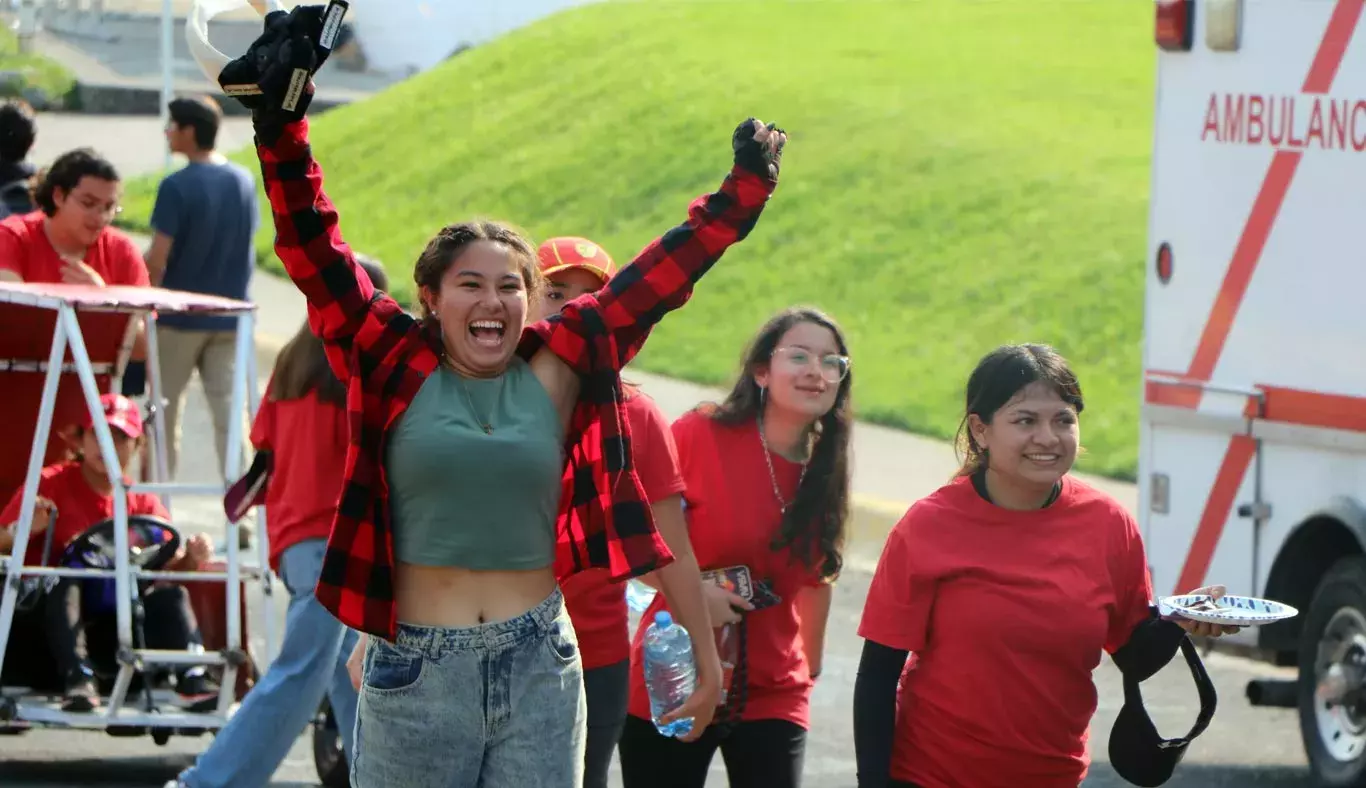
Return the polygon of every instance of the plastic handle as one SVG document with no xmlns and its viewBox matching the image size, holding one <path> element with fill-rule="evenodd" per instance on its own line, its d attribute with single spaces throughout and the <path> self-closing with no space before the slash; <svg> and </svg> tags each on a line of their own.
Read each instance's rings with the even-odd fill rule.
<svg viewBox="0 0 1366 788">
<path fill-rule="evenodd" d="M 207 23 L 216 16 L 248 6 L 256 10 L 263 18 L 272 11 L 286 11 L 280 0 L 195 0 L 186 21 L 185 36 L 190 54 L 210 81 L 216 84 L 223 69 L 232 59 L 215 48 L 208 40 Z"/>
</svg>

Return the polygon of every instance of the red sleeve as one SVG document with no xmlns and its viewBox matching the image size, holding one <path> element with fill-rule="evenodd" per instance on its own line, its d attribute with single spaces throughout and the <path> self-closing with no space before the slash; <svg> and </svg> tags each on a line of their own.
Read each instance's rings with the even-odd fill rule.
<svg viewBox="0 0 1366 788">
<path fill-rule="evenodd" d="M 250 438 L 252 445 L 258 450 L 271 450 L 273 446 L 273 436 L 275 429 L 275 419 L 276 405 L 274 400 L 268 394 L 263 396 L 253 423 Z M 267 383 L 266 391 L 270 392 L 273 376 L 271 381 Z"/>
<path fill-rule="evenodd" d="M 635 466 L 645 492 L 647 501 L 652 504 L 683 492 L 686 488 L 679 463 L 678 451 L 665 418 L 654 401 L 642 393 L 636 392 L 626 403 L 626 409 L 632 434 L 632 447 Z"/>
<path fill-rule="evenodd" d="M 18 235 L 10 228 L 6 226 L 0 226 L 0 270 L 12 271 L 26 281 L 27 277 L 23 263 L 27 256 Z"/>
<path fill-rule="evenodd" d="M 0 509 L 0 527 L 7 528 L 18 520 L 20 512 L 23 489 L 22 486 L 16 490 L 2 511 Z"/>
<path fill-rule="evenodd" d="M 699 442 L 697 438 L 699 431 L 705 427 L 706 416 L 697 411 L 691 411 L 681 417 L 672 424 L 671 431 L 681 476 L 685 484 L 684 494 L 686 506 L 690 509 L 697 509 L 705 506 L 705 492 L 704 485 L 698 483 L 698 468 L 705 467 L 716 458 L 699 456 Z"/>
<path fill-rule="evenodd" d="M 170 522 L 172 517 L 158 496 L 154 494 L 144 493 L 130 495 L 129 506 L 129 514 L 157 517 Z"/>
<path fill-rule="evenodd" d="M 19 517 L 24 489 L 22 485 L 14 492 L 4 509 L 0 511 L 0 527 L 6 527 L 16 522 Z M 51 478 L 60 472 L 63 464 L 44 466 L 39 477 L 38 496 L 53 499 L 58 498 L 53 493 Z"/>
<path fill-rule="evenodd" d="M 106 284 L 111 285 L 145 287 L 150 285 L 149 273 L 141 253 L 131 239 L 121 233 L 116 233 L 110 247 L 109 275 L 106 279 Z"/>
<path fill-rule="evenodd" d="M 889 534 L 868 592 L 858 632 L 860 637 L 891 648 L 915 652 L 924 648 L 935 594 L 935 580 L 917 559 L 931 546 L 923 539 L 917 538 L 924 515 L 913 506 Z"/>
<path fill-rule="evenodd" d="M 1149 617 L 1154 595 L 1144 547 L 1137 523 L 1127 511 L 1116 507 L 1116 525 L 1112 530 L 1115 536 L 1110 541 L 1109 562 L 1116 606 L 1110 611 L 1105 650 L 1112 654 L 1127 642 L 1135 626 Z"/>
</svg>

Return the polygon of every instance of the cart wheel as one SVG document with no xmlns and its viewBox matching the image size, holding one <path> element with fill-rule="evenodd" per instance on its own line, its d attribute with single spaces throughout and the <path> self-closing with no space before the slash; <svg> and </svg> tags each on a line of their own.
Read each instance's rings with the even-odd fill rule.
<svg viewBox="0 0 1366 788">
<path fill-rule="evenodd" d="M 170 728 L 154 728 L 151 732 L 151 737 L 154 743 L 159 746 L 165 746 L 169 741 L 174 730 Z"/>
<path fill-rule="evenodd" d="M 337 725 L 328 700 L 324 697 L 314 720 L 313 745 L 315 768 L 320 781 L 325 788 L 350 788 L 349 769 Z"/>
<path fill-rule="evenodd" d="M 1327 788 L 1366 788 L 1366 557 L 1352 556 L 1341 560 L 1326 573 L 1314 595 L 1305 622 L 1300 642 L 1298 691 L 1301 735 L 1312 771 L 1320 786 Z"/>
<path fill-rule="evenodd" d="M 18 712 L 17 702 L 13 698 L 5 697 L 0 697 L 0 736 L 16 736 L 25 733 L 29 727 L 27 723 L 19 722 L 13 725 L 8 724 L 17 720 Z"/>
</svg>

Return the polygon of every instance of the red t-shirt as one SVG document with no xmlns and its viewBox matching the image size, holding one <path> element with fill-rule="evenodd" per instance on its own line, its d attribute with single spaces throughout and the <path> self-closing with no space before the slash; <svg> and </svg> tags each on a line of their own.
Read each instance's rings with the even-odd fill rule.
<svg viewBox="0 0 1366 788">
<path fill-rule="evenodd" d="M 1152 593 L 1142 541 L 1135 521 L 1115 500 L 1071 477 L 1065 477 L 1058 499 L 1046 509 L 1010 511 L 984 501 L 967 477 L 956 480 L 914 505 L 889 535 L 866 601 L 859 635 L 886 646 L 916 652 L 901 677 L 891 776 L 929 788 L 1075 788 L 1088 772 L 1088 728 L 1098 702 L 1092 676 L 1103 654 L 1123 646 L 1135 626 L 1147 616 Z"/>
<path fill-rule="evenodd" d="M 797 602 L 799 593 L 806 587 L 820 584 L 819 572 L 791 559 L 790 549 L 775 552 L 770 546 L 781 524 L 781 514 L 755 422 L 734 426 L 722 425 L 696 409 L 672 425 L 685 481 L 689 531 L 693 550 L 703 571 L 739 565 L 748 566 L 753 580 L 766 580 L 782 601 L 771 607 L 747 614 L 747 702 L 738 719 L 747 720 L 770 719 L 786 720 L 809 728 L 809 696 L 813 685 L 801 638 Z M 649 704 L 643 677 L 642 646 L 646 625 L 638 626 L 631 652 L 630 715 L 649 720 Z M 775 454 L 772 458 L 774 474 L 785 498 L 791 501 L 800 477 L 801 467 Z M 642 619 L 650 622 L 658 610 L 668 610 L 667 600 L 659 593 Z"/>
<path fill-rule="evenodd" d="M 48 466 L 42 469 L 37 495 L 51 500 L 58 510 L 52 533 L 52 546 L 48 564 L 53 564 L 66 544 L 94 524 L 113 517 L 113 497 L 98 492 L 85 480 L 80 463 L 73 462 Z M 157 495 L 147 493 L 129 493 L 127 499 L 127 511 L 129 515 L 155 516 L 170 521 L 170 516 Z M 23 489 L 16 491 L 0 515 L 0 527 L 8 528 L 16 523 L 20 515 Z M 26 565 L 42 565 L 42 556 L 45 534 L 31 534 L 25 558 Z"/>
<path fill-rule="evenodd" d="M 276 572 L 279 568 L 279 558 L 285 549 L 307 539 L 328 538 L 341 491 L 349 440 L 345 409 L 319 400 L 313 391 L 298 399 L 278 401 L 266 396 L 261 403 L 251 431 L 251 440 L 256 449 L 273 451 L 272 473 L 266 492 L 267 530 L 270 546 L 270 564 Z"/>
<path fill-rule="evenodd" d="M 579 643 L 584 669 L 588 670 L 618 663 L 630 656 L 629 618 L 623 585 L 609 582 L 606 569 L 581 571 L 562 582 L 562 591 Z M 653 400 L 643 393 L 636 391 L 629 394 L 624 404 L 630 435 L 634 462 L 648 502 L 652 504 L 682 493 L 685 489 L 674 440 L 666 419 Z"/>
<path fill-rule="evenodd" d="M 38 211 L 29 214 L 9 216 L 0 222 L 0 269 L 16 272 L 26 283 L 62 283 L 62 259 L 51 243 L 44 228 L 45 214 Z M 141 254 L 131 239 L 116 228 L 107 227 L 87 251 L 83 261 L 101 275 L 107 285 L 146 286 L 150 284 L 148 270 Z"/>
</svg>

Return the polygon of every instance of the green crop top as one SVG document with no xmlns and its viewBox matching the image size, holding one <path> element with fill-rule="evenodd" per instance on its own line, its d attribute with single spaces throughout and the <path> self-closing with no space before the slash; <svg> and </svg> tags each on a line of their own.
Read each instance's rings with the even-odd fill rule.
<svg viewBox="0 0 1366 788">
<path fill-rule="evenodd" d="M 553 564 L 563 465 L 563 427 L 549 395 L 524 360 L 516 356 L 501 378 L 481 379 L 465 378 L 442 365 L 427 379 L 391 434 L 386 451 L 386 468 L 390 490 L 396 560 L 410 564 L 460 567 L 477 570 L 527 570 Z"/>
</svg>

